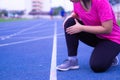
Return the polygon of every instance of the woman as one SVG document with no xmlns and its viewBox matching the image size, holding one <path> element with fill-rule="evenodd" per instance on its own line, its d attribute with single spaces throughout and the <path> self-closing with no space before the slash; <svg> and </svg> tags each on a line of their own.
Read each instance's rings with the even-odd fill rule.
<svg viewBox="0 0 120 80">
<path fill-rule="evenodd" d="M 71 0 L 69 1 L 73 2 L 74 8 L 74 10 L 69 17 L 68 16 L 64 22 L 64 24 L 65 34 L 67 46 L 68 52 L 68 59 L 62 64 L 58 66 L 57 67 L 58 70 L 67 71 L 65 70 L 73 69 L 77 69 L 79 68 L 77 56 L 77 50 L 79 42 L 79 40 L 90 46 L 94 47 L 94 49 L 90 58 L 90 65 L 91 69 L 95 72 L 103 72 L 107 70 L 114 62 L 115 60 L 115 64 L 118 64 L 118 60 L 116 56 L 117 56 L 120 51 L 120 28 L 117 23 L 115 17 L 114 13 L 108 0 Z"/>
</svg>

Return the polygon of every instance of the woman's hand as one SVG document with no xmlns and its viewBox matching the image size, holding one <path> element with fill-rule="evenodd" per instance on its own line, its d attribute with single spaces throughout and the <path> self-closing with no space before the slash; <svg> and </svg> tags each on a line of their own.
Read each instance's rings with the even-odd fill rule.
<svg viewBox="0 0 120 80">
<path fill-rule="evenodd" d="M 82 31 L 83 31 L 83 25 L 82 25 L 75 19 L 76 24 L 67 28 L 66 31 L 67 33 L 71 35 L 74 34 L 78 33 Z"/>
<path fill-rule="evenodd" d="M 69 18 L 73 17 L 74 18 L 78 18 L 77 14 L 73 12 L 64 20 L 63 25 L 63 27 L 65 23 Z"/>
</svg>

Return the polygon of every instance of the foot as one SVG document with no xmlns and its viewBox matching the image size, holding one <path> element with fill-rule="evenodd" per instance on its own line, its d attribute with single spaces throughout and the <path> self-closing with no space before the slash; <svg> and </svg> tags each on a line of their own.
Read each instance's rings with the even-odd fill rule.
<svg viewBox="0 0 120 80">
<path fill-rule="evenodd" d="M 72 69 L 78 69 L 79 67 L 77 58 L 76 60 L 68 60 L 68 59 L 64 61 L 63 64 L 62 64 L 58 66 L 57 65 L 57 70 L 64 71 L 66 71 Z"/>
<path fill-rule="evenodd" d="M 112 66 L 117 66 L 119 62 L 119 60 L 117 56 L 116 56 L 112 63 Z"/>
</svg>

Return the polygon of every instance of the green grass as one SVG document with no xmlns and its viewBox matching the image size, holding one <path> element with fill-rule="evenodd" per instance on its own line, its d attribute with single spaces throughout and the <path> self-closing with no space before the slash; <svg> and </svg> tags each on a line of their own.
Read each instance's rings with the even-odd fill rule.
<svg viewBox="0 0 120 80">
<path fill-rule="evenodd" d="M 7 22 L 14 21 L 23 20 L 27 20 L 29 19 L 21 18 L 7 18 L 9 19 L 0 18 L 0 22 Z M 118 22 L 119 26 L 120 24 L 120 19 Z"/>
<path fill-rule="evenodd" d="M 0 22 L 6 22 L 15 21 L 22 20 L 26 20 L 28 19 L 20 18 L 7 18 L 9 19 L 0 18 Z"/>
<path fill-rule="evenodd" d="M 118 22 L 119 26 L 120 24 L 120 19 Z"/>
</svg>

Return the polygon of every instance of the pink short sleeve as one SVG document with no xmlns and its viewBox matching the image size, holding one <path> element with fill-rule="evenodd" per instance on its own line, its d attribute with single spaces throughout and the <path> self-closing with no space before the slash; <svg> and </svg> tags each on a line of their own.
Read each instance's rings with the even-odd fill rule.
<svg viewBox="0 0 120 80">
<path fill-rule="evenodd" d="M 108 1 L 109 0 L 98 0 L 98 2 L 96 3 L 98 14 L 99 17 L 101 22 L 107 21 L 108 20 L 113 19 L 113 15 L 112 11 L 111 6 Z M 98 5 L 98 6 L 97 7 L 97 5 Z"/>
</svg>

